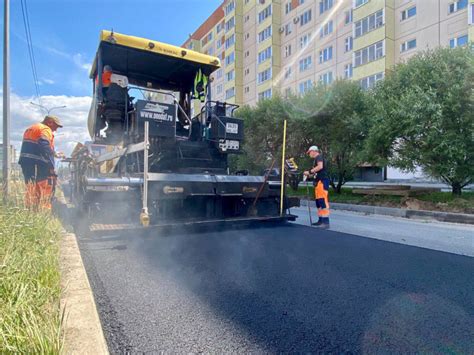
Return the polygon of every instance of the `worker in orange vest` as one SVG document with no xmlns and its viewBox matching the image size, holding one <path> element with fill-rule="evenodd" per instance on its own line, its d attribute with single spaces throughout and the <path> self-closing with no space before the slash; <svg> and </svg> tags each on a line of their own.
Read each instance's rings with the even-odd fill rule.
<svg viewBox="0 0 474 355">
<path fill-rule="evenodd" d="M 329 203 L 328 199 L 329 181 L 328 168 L 326 162 L 321 153 L 318 147 L 313 145 L 308 149 L 307 153 L 314 161 L 313 166 L 309 171 L 305 171 L 303 175 L 309 176 L 314 175 L 314 183 L 316 206 L 318 210 L 318 222 L 313 223 L 313 226 L 315 226 L 326 229 L 330 227 L 329 216 Z"/>
<path fill-rule="evenodd" d="M 102 88 L 104 92 L 107 90 L 111 83 L 111 77 L 113 73 L 112 71 L 112 67 L 110 65 L 106 65 L 103 67 L 102 80 Z M 95 81 L 96 86 L 97 88 L 98 82 L 98 76 L 97 74 Z"/>
<path fill-rule="evenodd" d="M 28 208 L 43 209 L 50 210 L 56 182 L 55 163 L 54 158 L 63 155 L 60 153 L 56 155 L 54 145 L 54 133 L 59 127 L 63 127 L 59 119 L 55 116 L 47 115 L 42 122 L 30 126 L 24 133 L 19 162 L 21 166 L 25 181 L 26 186 L 25 197 L 25 203 Z"/>
</svg>

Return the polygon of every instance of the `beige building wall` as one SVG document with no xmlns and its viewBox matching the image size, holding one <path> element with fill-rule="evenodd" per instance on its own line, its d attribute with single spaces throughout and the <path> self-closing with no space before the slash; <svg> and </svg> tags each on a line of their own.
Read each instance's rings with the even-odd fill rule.
<svg viewBox="0 0 474 355">
<path fill-rule="evenodd" d="M 469 0 L 466 7 L 457 9 L 459 1 L 441 0 L 332 0 L 322 0 L 330 7 L 321 13 L 319 0 L 225 0 L 220 7 L 221 19 L 217 11 L 205 22 L 209 26 L 205 30 L 201 28 L 183 45 L 219 57 L 222 63 L 221 73 L 215 73 L 212 85 L 213 95 L 216 100 L 255 105 L 262 93 L 275 92 L 298 94 L 304 85 L 313 85 L 321 79 L 349 78 L 367 83 L 371 79 L 378 78 L 398 62 L 406 60 L 420 50 L 442 46 L 464 41 L 467 35 L 472 42 L 474 38 L 474 0 Z M 380 41 L 384 43 L 383 57 L 355 68 L 355 52 Z M 383 9 L 383 25 L 355 39 L 355 23 Z M 229 21 L 234 16 L 235 26 L 229 31 L 222 30 L 217 33 L 219 23 Z M 259 53 L 271 46 L 273 57 L 258 64 Z M 272 36 L 261 43 L 258 39 L 259 33 L 269 26 L 272 26 Z M 270 68 L 272 72 L 271 79 L 258 83 L 258 74 Z M 259 24 L 259 13 L 271 4 L 271 15 Z M 320 63 L 320 53 L 331 48 L 332 58 Z M 225 49 L 225 40 L 234 34 L 235 43 L 232 47 Z M 231 87 L 235 88 L 235 96 L 227 100 L 225 94 Z M 235 62 L 227 65 L 225 60 L 234 51 Z M 300 70 L 300 61 L 311 57 L 311 65 L 301 63 L 304 70 Z M 225 7 L 234 2 L 234 10 L 225 14 Z M 203 44 L 202 39 L 212 33 L 212 41 Z M 303 25 L 303 17 L 307 16 L 309 10 L 312 18 Z M 320 36 L 321 29 L 327 29 L 332 20 L 331 30 Z M 233 80 L 226 80 L 226 74 L 234 70 Z M 217 43 L 219 39 L 223 42 L 219 49 Z"/>
</svg>

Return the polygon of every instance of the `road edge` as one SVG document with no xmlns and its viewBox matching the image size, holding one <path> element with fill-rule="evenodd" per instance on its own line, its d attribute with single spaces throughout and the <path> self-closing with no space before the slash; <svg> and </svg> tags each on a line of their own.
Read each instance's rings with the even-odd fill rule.
<svg viewBox="0 0 474 355">
<path fill-rule="evenodd" d="M 421 220 L 428 220 L 430 221 L 435 220 L 441 222 L 457 223 L 466 224 L 474 224 L 474 215 L 467 214 L 421 210 L 415 210 L 396 208 L 367 205 L 360 205 L 340 203 L 330 203 L 330 208 L 336 210 L 341 210 L 361 213 L 370 214 L 375 214 L 412 219 Z M 300 202 L 302 206 L 307 206 L 307 200 L 301 198 Z"/>
<path fill-rule="evenodd" d="M 60 258 L 61 292 L 60 304 L 62 319 L 62 334 L 64 341 L 64 345 L 61 353 L 66 354 L 109 354 L 95 302 L 88 278 L 83 263 L 75 234 L 63 231 L 60 243 Z"/>
</svg>

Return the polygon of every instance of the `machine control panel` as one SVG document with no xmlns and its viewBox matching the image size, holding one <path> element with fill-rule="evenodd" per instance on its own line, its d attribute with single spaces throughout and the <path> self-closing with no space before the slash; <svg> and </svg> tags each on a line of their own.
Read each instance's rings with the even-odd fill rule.
<svg viewBox="0 0 474 355">
<path fill-rule="evenodd" d="M 219 142 L 219 150 L 222 152 L 230 152 L 230 151 L 234 152 L 238 152 L 240 148 L 240 142 L 236 140 L 228 140 L 220 139 Z"/>
</svg>

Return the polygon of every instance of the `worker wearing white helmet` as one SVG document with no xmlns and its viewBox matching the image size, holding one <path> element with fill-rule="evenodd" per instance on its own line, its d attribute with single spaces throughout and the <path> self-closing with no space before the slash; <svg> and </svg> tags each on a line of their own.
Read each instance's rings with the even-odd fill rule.
<svg viewBox="0 0 474 355">
<path fill-rule="evenodd" d="M 310 176 L 314 176 L 315 199 L 318 212 L 318 222 L 313 223 L 314 226 L 320 227 L 325 229 L 329 228 L 329 202 L 328 197 L 329 183 L 329 179 L 326 162 L 317 146 L 313 145 L 307 150 L 307 154 L 314 160 L 313 167 L 309 171 L 305 171 L 303 175 Z"/>
</svg>

